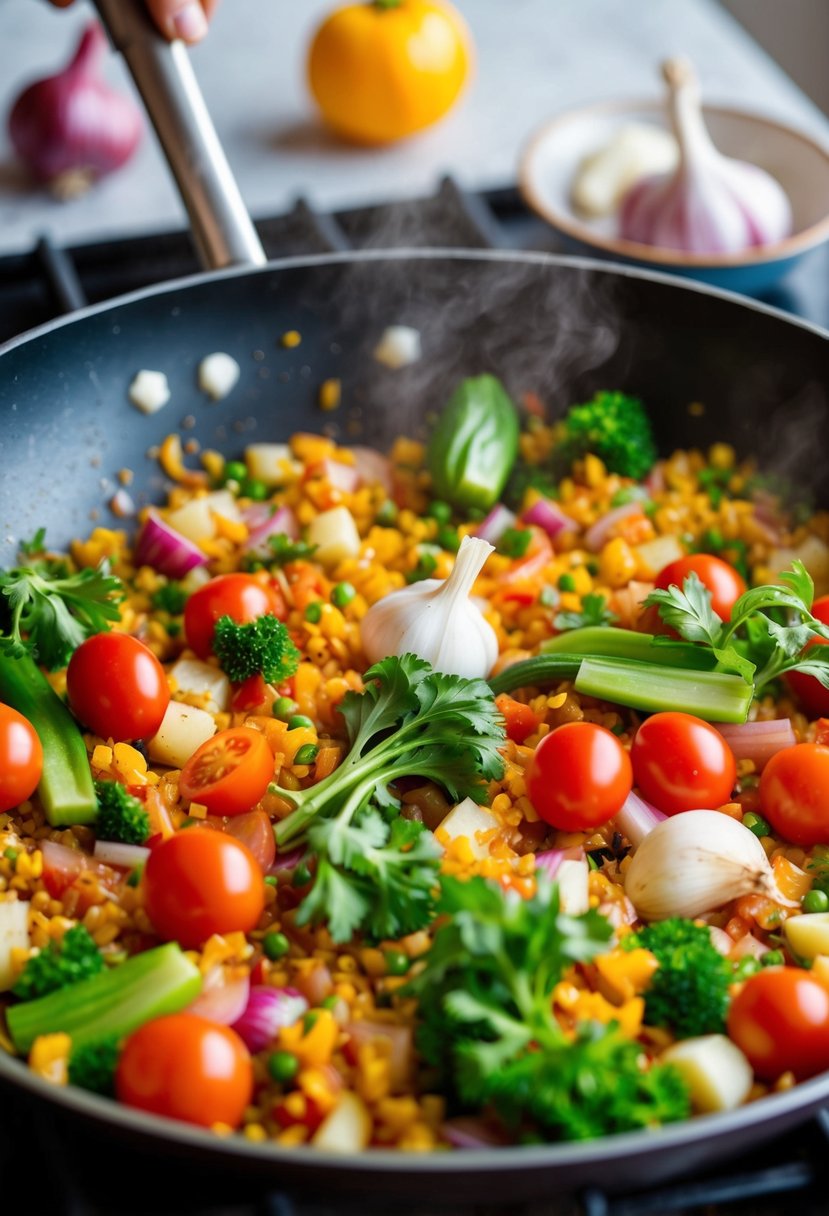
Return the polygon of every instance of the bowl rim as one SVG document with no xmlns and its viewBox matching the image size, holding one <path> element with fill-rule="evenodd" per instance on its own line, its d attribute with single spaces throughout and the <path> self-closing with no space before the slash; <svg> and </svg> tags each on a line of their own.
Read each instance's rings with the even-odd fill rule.
<svg viewBox="0 0 829 1216">
<path fill-rule="evenodd" d="M 595 232 L 590 226 L 553 207 L 536 188 L 532 180 L 533 162 L 541 145 L 555 129 L 580 118 L 644 110 L 659 113 L 664 111 L 664 102 L 652 97 L 645 99 L 609 99 L 564 111 L 545 121 L 531 134 L 520 155 L 518 169 L 518 181 L 521 194 L 532 209 L 554 228 L 577 241 L 610 254 L 657 266 L 672 267 L 738 269 L 764 264 L 796 256 L 816 246 L 829 237 L 829 213 L 815 223 L 774 243 L 752 247 L 739 253 L 717 254 L 693 253 L 653 246 Z M 705 105 L 702 109 L 706 115 L 734 118 L 773 128 L 807 145 L 829 164 L 829 146 L 787 123 L 758 113 L 727 106 Z"/>
</svg>

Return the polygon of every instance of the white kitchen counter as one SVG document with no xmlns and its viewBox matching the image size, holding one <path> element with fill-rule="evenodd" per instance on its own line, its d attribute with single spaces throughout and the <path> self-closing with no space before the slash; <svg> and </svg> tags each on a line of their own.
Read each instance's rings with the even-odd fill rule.
<svg viewBox="0 0 829 1216">
<path fill-rule="evenodd" d="M 284 211 L 300 195 L 325 208 L 428 194 L 446 171 L 470 188 L 498 187 L 514 182 L 518 152 L 536 125 L 557 112 L 598 98 L 659 95 L 658 62 L 668 54 L 686 53 L 696 62 L 708 102 L 735 103 L 786 120 L 829 142 L 829 121 L 714 0 L 647 0 L 639 5 L 612 0 L 457 0 L 472 29 L 478 53 L 476 76 L 462 104 L 441 125 L 405 143 L 384 149 L 359 149 L 338 142 L 320 126 L 304 83 L 305 48 L 320 17 L 333 6 L 332 0 L 223 0 L 208 39 L 192 52 L 195 68 L 243 194 L 255 217 Z M 30 185 L 14 159 L 3 121 L 0 133 L 0 254 L 24 249 L 45 232 L 63 244 L 185 226 L 184 213 L 151 132 L 131 163 L 78 200 L 60 204 Z M 55 70 L 68 57 L 91 10 L 83 0 L 69 10 L 55 10 L 36 0 L 2 0 L 0 7 L 0 112 L 4 117 L 24 83 Z M 111 79 L 131 89 L 120 63 L 113 59 L 107 70 Z"/>
</svg>

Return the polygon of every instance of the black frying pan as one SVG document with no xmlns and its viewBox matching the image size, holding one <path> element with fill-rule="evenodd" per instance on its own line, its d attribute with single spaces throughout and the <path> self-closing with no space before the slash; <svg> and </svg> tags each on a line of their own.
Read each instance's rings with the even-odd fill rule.
<svg viewBox="0 0 829 1216">
<path fill-rule="evenodd" d="M 663 449 L 727 440 L 829 501 L 824 459 L 829 439 L 829 334 L 734 296 L 604 264 L 538 255 L 415 251 L 305 258 L 209 273 L 91 308 L 20 337 L 0 349 L 0 565 L 14 560 L 17 542 L 45 524 L 50 545 L 58 548 L 99 521 L 118 526 L 106 508 L 119 468 L 134 470 L 133 494 L 142 502 L 161 495 L 164 484 L 149 450 L 173 429 L 236 457 L 251 440 L 283 439 L 296 429 L 334 431 L 339 438 L 383 446 L 399 432 L 418 433 L 461 376 L 489 370 L 500 374 L 516 396 L 532 389 L 559 409 L 601 387 L 621 387 L 646 399 Z M 56 1090 L 0 1051 L 0 1086 L 47 1107 L 58 1135 L 80 1122 L 95 1125 L 95 1138 L 114 1136 L 156 1152 L 186 1155 L 201 1167 L 267 1173 L 277 1185 L 301 1185 L 335 1192 L 394 1193 L 400 1200 L 513 1201 L 598 1180 L 608 1189 L 654 1182 L 702 1167 L 772 1137 L 829 1100 L 829 1074 L 729 1114 L 590 1143 L 413 1156 L 380 1151 L 351 1158 L 252 1144 L 239 1137 L 219 1140 L 198 1129 L 135 1112 L 75 1089 Z M 211 164 L 195 156 L 201 185 L 191 206 L 205 257 L 224 264 L 260 260 L 255 235 L 236 207 L 216 211 Z M 408 369 L 389 373 L 370 356 L 382 329 L 390 323 L 414 324 L 423 334 L 424 358 Z M 195 369 L 202 356 L 218 349 L 231 353 L 243 367 L 239 385 L 225 401 L 212 404 L 196 389 Z M 146 418 L 126 402 L 128 381 L 143 366 L 167 372 L 173 399 L 159 414 Z M 168 96 L 183 54 L 145 41 L 141 22 L 122 33 L 133 59 L 145 57 Z M 343 406 L 332 415 L 316 406 L 319 384 L 334 375 L 343 381 Z M 302 345 L 286 351 L 277 340 L 288 328 L 301 331 Z M 173 122 L 173 142 L 193 136 Z M 180 157 L 180 181 L 188 176 L 186 158 Z M 115 0 L 120 18 L 133 6 Z"/>
</svg>

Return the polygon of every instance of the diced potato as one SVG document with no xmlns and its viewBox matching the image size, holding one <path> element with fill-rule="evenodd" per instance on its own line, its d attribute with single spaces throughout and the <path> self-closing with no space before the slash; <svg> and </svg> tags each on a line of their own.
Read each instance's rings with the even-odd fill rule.
<svg viewBox="0 0 829 1216">
<path fill-rule="evenodd" d="M 586 913 L 589 908 L 589 892 L 588 888 L 589 868 L 586 860 L 566 859 L 560 865 L 556 877 L 558 885 L 561 910 L 568 915 L 577 916 Z"/>
<path fill-rule="evenodd" d="M 229 490 L 217 490 L 206 495 L 204 499 L 210 511 L 226 519 L 236 522 L 241 522 L 242 516 L 235 497 Z"/>
<path fill-rule="evenodd" d="M 148 741 L 148 754 L 152 761 L 175 768 L 181 768 L 200 745 L 216 733 L 216 724 L 211 714 L 203 710 L 172 701 L 168 706 L 157 734 Z"/>
<path fill-rule="evenodd" d="M 0 902 L 0 992 L 8 991 L 16 981 L 18 972 L 14 964 L 13 955 L 14 950 L 29 950 L 30 944 L 28 921 L 29 903 L 19 900 Z"/>
<path fill-rule="evenodd" d="M 198 372 L 199 387 L 214 400 L 219 400 L 225 397 L 235 386 L 240 376 L 240 368 L 238 362 L 231 356 L 223 352 L 214 352 L 203 359 L 199 365 Z"/>
<path fill-rule="evenodd" d="M 651 578 L 656 576 L 665 566 L 685 556 L 686 552 L 675 535 L 658 536 L 657 538 L 634 547 L 634 551 L 638 559 L 640 576 Z"/>
<path fill-rule="evenodd" d="M 322 565 L 330 568 L 346 558 L 358 556 L 360 548 L 360 537 L 354 520 L 349 510 L 345 507 L 340 506 L 321 513 L 309 525 L 307 538 L 309 543 L 317 546 L 315 557 Z"/>
<path fill-rule="evenodd" d="M 467 839 L 474 857 L 480 860 L 489 856 L 489 841 L 480 839 L 481 834 L 490 834 L 499 828 L 499 821 L 487 810 L 476 803 L 470 798 L 466 798 L 449 812 L 441 822 L 438 828 L 438 833 L 444 833 L 451 841 L 463 837 Z"/>
<path fill-rule="evenodd" d="M 153 414 L 165 406 L 169 400 L 171 395 L 166 375 L 161 372 L 144 369 L 139 371 L 129 386 L 128 395 L 130 400 L 139 410 L 148 415 Z"/>
<path fill-rule="evenodd" d="M 784 923 L 784 931 L 788 942 L 795 954 L 802 959 L 813 959 L 820 955 L 829 955 L 829 912 L 823 913 L 810 913 L 791 916 Z"/>
<path fill-rule="evenodd" d="M 178 532 L 197 545 L 205 541 L 214 539 L 216 532 L 216 527 L 209 501 L 207 497 L 193 498 L 181 507 L 169 513 L 167 517 L 167 523 Z"/>
<path fill-rule="evenodd" d="M 198 566 L 188 571 L 180 583 L 181 587 L 186 594 L 191 594 L 210 581 L 212 576 L 206 566 Z"/>
<path fill-rule="evenodd" d="M 293 457 L 289 446 L 285 444 L 261 443 L 248 446 L 245 450 L 245 461 L 250 477 L 263 482 L 270 487 L 280 486 L 295 481 L 302 467 Z"/>
<path fill-rule="evenodd" d="M 371 1117 L 362 1099 L 354 1092 L 344 1091 L 341 1096 L 337 1105 L 321 1124 L 311 1140 L 312 1146 L 323 1151 L 350 1154 L 363 1151 L 369 1144 L 372 1128 Z"/>
<path fill-rule="evenodd" d="M 689 1087 L 692 1104 L 697 1111 L 704 1113 L 734 1109 L 747 1100 L 753 1081 L 753 1071 L 743 1052 L 725 1035 L 715 1034 L 684 1040 L 673 1045 L 663 1053 L 660 1060 L 675 1066 Z"/>
<path fill-rule="evenodd" d="M 389 327 L 384 331 L 378 344 L 374 350 L 374 359 L 395 371 L 419 360 L 422 352 L 420 332 L 412 327 L 401 325 L 395 325 Z"/>
<path fill-rule="evenodd" d="M 231 685 L 228 679 L 220 669 L 200 660 L 180 659 L 172 666 L 169 674 L 175 682 L 176 690 L 199 695 L 207 694 L 209 699 L 203 707 L 212 713 L 223 712 L 229 708 L 231 695 Z"/>
</svg>

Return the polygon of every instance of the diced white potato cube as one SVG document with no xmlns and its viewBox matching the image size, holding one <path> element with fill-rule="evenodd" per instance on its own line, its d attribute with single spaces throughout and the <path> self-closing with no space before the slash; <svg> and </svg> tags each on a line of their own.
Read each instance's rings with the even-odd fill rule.
<svg viewBox="0 0 829 1216">
<path fill-rule="evenodd" d="M 322 1122 L 309 1143 L 314 1147 L 324 1151 L 348 1154 L 360 1152 L 368 1146 L 372 1129 L 372 1120 L 363 1100 L 355 1093 L 344 1090 L 337 1105 Z"/>
<path fill-rule="evenodd" d="M 21 900 L 0 902 L 0 992 L 8 991 L 16 981 L 18 973 L 13 961 L 13 951 L 18 950 L 28 950 L 30 946 L 28 922 L 29 903 Z"/>
<path fill-rule="evenodd" d="M 317 546 L 315 557 L 323 566 L 332 567 L 346 558 L 358 556 L 360 548 L 360 539 L 356 524 L 349 510 L 345 507 L 340 506 L 321 513 L 309 525 L 307 537 L 309 543 Z"/>
<path fill-rule="evenodd" d="M 802 959 L 813 959 L 820 955 L 829 955 L 829 912 L 802 914 L 790 917 L 784 923 L 784 932 L 793 952 Z"/>
<path fill-rule="evenodd" d="M 561 864 L 556 875 L 558 885 L 561 910 L 568 915 L 577 916 L 584 914 L 589 910 L 589 892 L 588 888 L 589 868 L 587 860 L 565 859 Z"/>
<path fill-rule="evenodd" d="M 293 459 L 289 445 L 284 444 L 270 443 L 260 443 L 247 446 L 245 450 L 245 461 L 250 477 L 263 482 L 269 487 L 285 485 L 296 480 L 303 466 Z"/>
<path fill-rule="evenodd" d="M 395 371 L 419 360 L 422 352 L 420 332 L 412 327 L 401 325 L 395 325 L 389 327 L 384 331 L 378 344 L 374 350 L 374 359 Z"/>
<path fill-rule="evenodd" d="M 147 746 L 150 759 L 158 763 L 174 768 L 181 768 L 200 745 L 215 734 L 217 728 L 213 716 L 204 710 L 188 706 L 176 701 L 170 701 L 157 734 L 149 740 Z"/>
<path fill-rule="evenodd" d="M 673 1045 L 662 1054 L 660 1060 L 677 1068 L 689 1088 L 692 1104 L 697 1111 L 704 1113 L 734 1109 L 745 1102 L 753 1084 L 753 1070 L 743 1052 L 725 1035 L 714 1034 L 684 1040 Z"/>
<path fill-rule="evenodd" d="M 242 516 L 235 496 L 228 490 L 217 490 L 206 495 L 204 500 L 213 513 L 234 522 L 241 522 Z"/>
<path fill-rule="evenodd" d="M 187 595 L 191 594 L 210 581 L 212 576 L 206 566 L 198 566 L 190 570 L 180 581 L 180 585 Z"/>
<path fill-rule="evenodd" d="M 639 575 L 650 578 L 655 576 L 667 565 L 685 556 L 686 552 L 675 535 L 667 535 L 657 537 L 653 540 L 635 546 L 634 551 L 641 564 Z"/>
<path fill-rule="evenodd" d="M 198 386 L 214 400 L 219 400 L 225 397 L 235 387 L 240 375 L 240 367 L 237 361 L 231 356 L 223 352 L 215 352 L 205 357 L 198 366 Z"/>
<path fill-rule="evenodd" d="M 130 401 L 145 414 L 150 415 L 155 413 L 168 403 L 171 395 L 166 375 L 162 371 L 140 370 L 129 386 L 128 394 Z"/>
<path fill-rule="evenodd" d="M 176 691 L 200 695 L 207 694 L 208 699 L 203 707 L 211 713 L 225 712 L 229 707 L 231 695 L 231 685 L 226 675 L 218 668 L 201 660 L 187 659 L 179 659 L 170 670 L 169 675 L 174 682 Z"/>
<path fill-rule="evenodd" d="M 192 499 L 181 507 L 171 511 L 165 521 L 178 532 L 197 545 L 207 540 L 212 540 L 216 534 L 216 526 L 207 496 Z"/>
<path fill-rule="evenodd" d="M 467 839 L 471 850 L 475 858 L 480 860 L 489 856 L 489 840 L 492 839 L 491 833 L 499 828 L 499 822 L 490 811 L 480 806 L 470 798 L 466 798 L 449 812 L 440 823 L 438 832 L 446 834 L 450 840 L 455 840 L 463 837 Z"/>
</svg>

